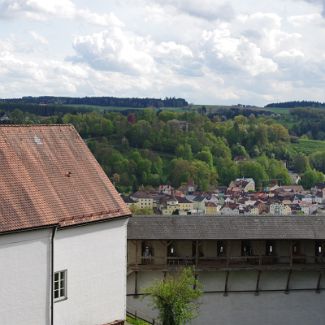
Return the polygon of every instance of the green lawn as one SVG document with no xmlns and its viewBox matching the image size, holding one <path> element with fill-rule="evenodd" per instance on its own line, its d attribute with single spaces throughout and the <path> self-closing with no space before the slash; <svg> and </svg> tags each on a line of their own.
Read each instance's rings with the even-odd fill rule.
<svg viewBox="0 0 325 325">
<path fill-rule="evenodd" d="M 299 138 L 299 142 L 290 144 L 290 148 L 291 148 L 296 152 L 301 152 L 307 155 L 317 151 L 325 151 L 325 141 L 316 140 L 300 139 Z"/>
<path fill-rule="evenodd" d="M 289 108 L 273 107 L 267 107 L 262 109 L 264 109 L 264 110 L 272 112 L 276 114 L 281 114 L 288 115 L 290 113 L 290 109 Z"/>
<path fill-rule="evenodd" d="M 90 105 L 86 105 L 72 104 L 70 105 L 64 105 L 64 106 L 77 108 L 94 110 L 105 111 L 103 110 L 112 111 L 120 111 L 127 110 L 144 109 L 142 108 L 138 108 L 124 107 L 106 106 Z"/>
<path fill-rule="evenodd" d="M 95 110 L 104 111 L 109 111 L 116 112 L 128 110 L 142 110 L 149 107 L 126 107 L 106 106 L 88 105 L 84 105 L 74 104 L 72 105 L 64 105 L 64 106 L 77 108 Z M 192 108 L 188 107 L 163 107 L 159 109 L 165 110 L 169 110 L 178 112 L 187 111 L 188 111 Z"/>
<path fill-rule="evenodd" d="M 137 319 L 133 318 L 129 316 L 127 316 L 127 320 L 126 318 L 127 324 L 138 325 L 149 325 L 150 323 Z"/>
</svg>

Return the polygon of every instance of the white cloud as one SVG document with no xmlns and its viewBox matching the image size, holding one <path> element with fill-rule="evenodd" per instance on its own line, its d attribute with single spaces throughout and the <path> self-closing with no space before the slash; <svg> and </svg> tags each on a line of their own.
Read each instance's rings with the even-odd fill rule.
<svg viewBox="0 0 325 325">
<path fill-rule="evenodd" d="M 154 62 L 147 49 L 152 47 L 150 40 L 138 36 L 128 35 L 118 28 L 113 28 L 113 29 L 85 36 L 79 36 L 74 41 L 74 48 L 78 54 L 79 58 L 74 59 L 86 62 L 95 69 L 100 70 L 123 72 L 129 74 L 143 74 L 152 73 L 154 66 Z"/>
<path fill-rule="evenodd" d="M 35 31 L 31 31 L 29 32 L 33 39 L 41 44 L 46 45 L 48 44 L 48 42 L 47 38 L 43 36 Z"/>
<path fill-rule="evenodd" d="M 288 22 L 292 24 L 293 26 L 298 27 L 302 26 L 303 27 L 306 25 L 313 23 L 321 23 L 322 21 L 322 17 L 321 15 L 317 13 L 314 13 L 312 14 L 298 15 L 290 16 L 287 18 Z"/>
<path fill-rule="evenodd" d="M 0 0 L 0 18 L 11 18 L 22 17 L 34 20 L 46 20 L 52 17 L 81 20 L 91 24 L 102 26 L 123 26 L 123 23 L 112 13 L 107 13 L 101 14 L 93 12 L 88 9 L 78 9 L 74 3 L 70 0 Z"/>
<path fill-rule="evenodd" d="M 117 18 L 115 14 L 111 13 L 100 14 L 89 11 L 91 10 L 85 9 L 80 9 L 75 12 L 75 16 L 80 18 L 84 20 L 89 23 L 101 26 L 116 26 L 121 27 L 124 25 L 122 21 Z"/>
<path fill-rule="evenodd" d="M 289 49 L 295 45 L 295 42 L 301 38 L 301 34 L 294 32 L 289 32 L 284 29 L 283 24 L 283 19 L 279 15 L 274 13 L 269 13 L 258 12 L 248 15 L 239 15 L 237 18 L 239 24 L 236 28 L 244 35 L 249 39 L 253 40 L 257 46 L 264 50 L 262 52 L 268 52 L 275 53 L 280 49 L 284 47 L 287 49 Z"/>
<path fill-rule="evenodd" d="M 325 0 L 303 0 L 309 3 L 315 4 L 317 5 L 321 5 L 322 7 L 322 15 L 325 16 Z"/>
<path fill-rule="evenodd" d="M 264 57 L 261 52 L 261 49 L 255 44 L 251 42 L 246 38 L 242 36 L 236 36 L 231 33 L 229 26 L 225 24 L 221 24 L 218 28 L 212 31 L 203 31 L 203 37 L 204 55 L 208 60 L 212 69 L 225 73 L 234 73 L 241 70 L 245 71 L 252 76 L 254 76 L 265 73 L 271 73 L 277 71 L 277 64 L 270 58 Z"/>
<path fill-rule="evenodd" d="M 29 18 L 39 20 L 44 20 L 48 16 L 72 17 L 75 12 L 75 5 L 69 0 L 10 0 L 3 0 L 0 4 L 0 16 L 8 18 L 23 16 Z"/>
<path fill-rule="evenodd" d="M 296 58 L 304 58 L 305 55 L 304 54 L 302 51 L 296 49 L 292 49 L 288 51 L 282 51 L 275 55 L 277 56 L 274 57 L 281 58 L 289 59 Z"/>
<path fill-rule="evenodd" d="M 246 29 L 251 30 L 257 30 L 257 31 L 261 30 L 279 28 L 281 27 L 282 18 L 277 14 L 273 13 L 255 12 L 257 13 L 243 15 L 243 14 L 238 15 L 237 20 L 243 24 Z"/>
<path fill-rule="evenodd" d="M 111 28 L 111 29 L 89 35 L 76 37 L 74 41 L 74 48 L 78 55 L 69 59 L 73 61 L 78 62 L 85 62 L 95 69 L 100 70 L 121 72 L 127 74 L 132 74 L 143 75 L 152 74 L 157 72 L 162 73 L 178 73 L 186 75 L 201 75 L 201 65 L 199 60 L 188 46 L 177 43 L 173 41 L 156 43 L 149 37 L 142 37 L 126 31 L 120 28 Z"/>
<path fill-rule="evenodd" d="M 180 0 L 153 0 L 163 6 L 171 6 L 184 13 L 197 17 L 209 20 L 229 20 L 233 18 L 235 14 L 233 9 L 229 2 L 221 3 L 217 3 L 213 0 L 200 0 L 200 3 L 196 0 L 186 0 L 188 1 Z"/>
<path fill-rule="evenodd" d="M 89 74 L 87 68 L 66 63 L 59 61 L 50 60 L 45 62 L 41 62 L 25 60 L 20 59 L 15 55 L 7 51 L 5 54 L 1 52 L 0 61 L 0 84 L 6 87 L 0 87 L 0 97 L 8 97 L 9 94 L 35 94 L 39 95 L 44 94 L 74 94 L 79 91 L 86 91 L 85 83 Z"/>
<path fill-rule="evenodd" d="M 186 0 L 114 0 L 106 2 L 97 0 L 87 3 L 83 0 L 0 0 L 0 18 L 2 26 L 0 33 L 0 97 L 49 94 L 58 95 L 78 95 L 153 96 L 157 97 L 180 96 L 196 103 L 242 103 L 263 104 L 271 100 L 288 100 L 295 98 L 316 99 L 324 102 L 325 66 L 325 21 L 320 12 L 321 1 L 299 1 L 287 0 L 284 7 L 282 0 L 271 1 L 231 0 L 226 2 Z"/>
</svg>

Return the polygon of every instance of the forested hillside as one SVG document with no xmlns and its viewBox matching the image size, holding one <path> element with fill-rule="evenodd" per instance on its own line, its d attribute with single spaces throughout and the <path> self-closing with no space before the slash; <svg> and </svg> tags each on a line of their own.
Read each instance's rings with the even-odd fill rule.
<svg viewBox="0 0 325 325">
<path fill-rule="evenodd" d="M 265 106 L 267 108 L 272 108 L 276 107 L 283 108 L 299 108 L 297 107 L 306 108 L 306 107 L 313 108 L 325 108 L 325 103 L 322 103 L 314 101 L 291 101 L 287 102 L 283 102 L 275 103 L 271 103 Z"/>
<path fill-rule="evenodd" d="M 0 103 L 13 104 L 41 105 L 81 105 L 104 106 L 129 107 L 135 108 L 154 107 L 158 108 L 161 107 L 184 107 L 188 106 L 187 101 L 181 98 L 177 98 L 173 97 L 163 99 L 151 98 L 129 98 L 107 97 L 59 97 L 49 96 L 33 97 L 29 96 L 27 97 L 8 99 L 0 99 Z"/>
<path fill-rule="evenodd" d="M 202 110 L 183 112 L 148 108 L 122 114 L 118 112 L 98 111 L 61 112 L 48 117 L 15 110 L 6 113 L 10 123 L 72 123 L 84 139 L 106 172 L 121 192 L 129 192 L 142 186 L 157 186 L 162 183 L 169 183 L 176 187 L 192 178 L 201 190 L 207 190 L 213 185 L 228 185 L 230 181 L 238 177 L 253 177 L 259 187 L 266 186 L 272 179 L 282 184 L 288 184 L 290 179 L 287 167 L 302 175 L 302 183 L 306 188 L 322 180 L 325 169 L 325 149 L 320 146 L 311 152 L 300 151 L 301 141 L 306 145 L 307 137 L 320 136 L 321 124 L 317 130 L 312 128 L 308 130 L 302 129 L 306 122 L 318 124 L 324 113 L 311 111 L 307 119 L 300 112 L 292 112 L 295 123 L 290 130 L 281 124 L 281 119 L 276 116 L 255 115 L 251 112 L 249 116 L 238 115 L 226 117 L 223 113 L 210 115 Z M 302 141 L 297 136 L 303 135 Z M 314 114 L 318 114 L 314 119 Z"/>
</svg>

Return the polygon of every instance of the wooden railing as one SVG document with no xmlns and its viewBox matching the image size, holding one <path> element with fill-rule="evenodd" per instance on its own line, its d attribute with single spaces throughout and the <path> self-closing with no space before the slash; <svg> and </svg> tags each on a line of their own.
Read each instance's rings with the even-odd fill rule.
<svg viewBox="0 0 325 325">
<path fill-rule="evenodd" d="M 136 310 L 131 312 L 129 309 L 126 311 L 126 315 L 131 318 L 135 320 L 135 321 L 139 320 L 143 322 L 148 324 L 149 325 L 159 325 L 159 322 L 154 318 L 150 320 L 148 319 L 150 318 L 145 315 L 144 315 L 140 312 L 139 312 Z"/>
<path fill-rule="evenodd" d="M 133 267 L 149 265 L 154 266 L 187 266 L 194 265 L 198 267 L 209 267 L 218 268 L 248 266 L 257 266 L 280 265 L 294 266 L 295 265 L 324 265 L 325 268 L 325 257 L 323 257 L 312 255 L 294 255 L 290 256 L 286 255 L 254 255 L 250 256 L 228 256 L 206 257 L 200 257 L 196 258 L 191 256 L 150 256 L 148 257 L 142 256 L 138 264 L 134 263 L 128 263 L 128 265 Z"/>
</svg>

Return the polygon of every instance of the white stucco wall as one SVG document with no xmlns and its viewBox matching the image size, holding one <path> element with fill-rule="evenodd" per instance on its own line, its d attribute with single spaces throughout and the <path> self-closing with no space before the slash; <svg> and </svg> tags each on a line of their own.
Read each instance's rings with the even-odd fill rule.
<svg viewBox="0 0 325 325">
<path fill-rule="evenodd" d="M 216 271 L 214 272 L 199 272 L 199 279 L 205 292 L 200 301 L 199 316 L 190 323 L 194 325 L 262 325 L 318 325 L 325 324 L 325 292 L 317 293 L 313 290 L 309 291 L 291 291 L 287 294 L 284 293 L 288 272 L 273 271 L 262 272 L 260 282 L 260 290 L 281 290 L 279 291 L 261 291 L 258 296 L 254 294 L 256 283 L 257 271 L 235 271 L 229 273 L 228 290 L 249 290 L 253 292 L 231 292 L 225 297 L 222 292 L 225 284 L 225 272 Z M 152 303 L 148 297 L 139 297 L 129 296 L 127 300 L 128 310 L 149 320 L 157 317 L 157 311 L 152 309 Z M 297 289 L 316 288 L 318 272 L 304 271 L 296 271 L 291 274 L 290 289 Z M 163 272 L 138 272 L 138 290 L 141 294 L 143 290 L 155 281 L 163 278 Z M 132 273 L 128 278 L 128 294 L 134 293 L 135 277 Z M 325 279 L 321 280 L 321 288 L 325 288 Z M 222 291 L 214 294 L 210 291 Z"/>
<path fill-rule="evenodd" d="M 105 324 L 118 319 L 125 319 L 126 293 L 126 257 L 127 253 L 126 249 L 127 223 L 127 219 L 120 219 L 96 224 L 62 230 L 57 232 L 55 238 L 54 271 L 67 270 L 67 300 L 54 303 L 54 325 L 98 325 Z"/>
<path fill-rule="evenodd" d="M 0 236 L 0 325 L 24 325 L 28 324 L 39 325 L 44 325 L 49 324 L 50 312 L 50 274 L 51 230 L 39 230 Z"/>
</svg>

